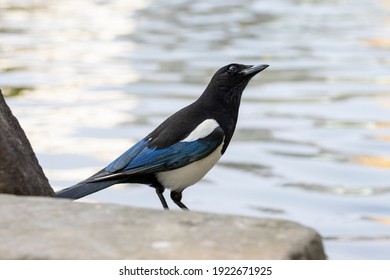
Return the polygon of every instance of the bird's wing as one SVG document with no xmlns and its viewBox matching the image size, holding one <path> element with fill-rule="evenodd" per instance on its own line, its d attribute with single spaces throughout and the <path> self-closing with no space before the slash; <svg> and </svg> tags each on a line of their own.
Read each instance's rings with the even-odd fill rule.
<svg viewBox="0 0 390 280">
<path fill-rule="evenodd" d="M 224 140 L 224 132 L 218 125 L 214 130 L 205 137 L 196 139 L 192 138 L 188 138 L 173 144 L 168 147 L 159 149 L 155 146 L 149 147 L 148 145 L 150 140 L 146 139 L 139 142 L 111 163 L 105 169 L 88 179 L 89 182 L 93 182 L 124 177 L 135 174 L 147 174 L 171 170 L 182 167 L 205 157 L 212 153 Z"/>
</svg>

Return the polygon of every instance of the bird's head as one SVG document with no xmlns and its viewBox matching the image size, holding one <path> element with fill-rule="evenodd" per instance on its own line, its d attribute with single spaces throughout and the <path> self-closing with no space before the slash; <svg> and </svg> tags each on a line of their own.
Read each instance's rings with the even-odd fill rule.
<svg viewBox="0 0 390 280">
<path fill-rule="evenodd" d="M 258 73 L 270 66 L 265 64 L 257 65 L 246 65 L 233 63 L 223 67 L 216 72 L 212 78 L 204 94 L 206 98 L 217 98 L 221 102 L 230 107 L 233 106 L 238 107 L 240 103 L 242 93 L 249 81 L 253 77 Z"/>
</svg>

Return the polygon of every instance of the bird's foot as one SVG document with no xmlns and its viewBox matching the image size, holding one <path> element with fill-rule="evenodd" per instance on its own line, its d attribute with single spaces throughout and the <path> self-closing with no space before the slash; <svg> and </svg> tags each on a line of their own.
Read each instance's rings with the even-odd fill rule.
<svg viewBox="0 0 390 280">
<path fill-rule="evenodd" d="M 189 210 L 188 208 L 185 204 L 181 202 L 182 196 L 182 191 L 171 191 L 170 195 L 172 200 L 173 200 L 173 202 L 177 205 L 183 210 Z"/>
</svg>

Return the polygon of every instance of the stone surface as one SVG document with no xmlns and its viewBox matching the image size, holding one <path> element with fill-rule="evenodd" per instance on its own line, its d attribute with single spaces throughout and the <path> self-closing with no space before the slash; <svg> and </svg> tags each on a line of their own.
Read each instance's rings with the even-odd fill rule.
<svg viewBox="0 0 390 280">
<path fill-rule="evenodd" d="M 7 259 L 321 259 L 325 258 L 321 237 L 313 230 L 293 222 L 271 219 L 264 219 L 179 211 L 163 211 L 140 209 L 117 205 L 81 203 L 58 199 L 39 197 L 19 197 L 11 195 L 0 195 L 0 239 L 0 259 Z"/>
<path fill-rule="evenodd" d="M 41 168 L 29 142 L 23 130 L 7 105 L 0 90 L 0 165 L 0 193 L 5 193 L 23 195 L 52 196 L 54 193 L 48 182 Z"/>
</svg>

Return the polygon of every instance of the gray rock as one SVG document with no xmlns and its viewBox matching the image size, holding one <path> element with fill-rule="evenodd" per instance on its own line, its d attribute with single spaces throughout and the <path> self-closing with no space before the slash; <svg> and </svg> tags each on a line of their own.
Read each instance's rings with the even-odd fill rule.
<svg viewBox="0 0 390 280">
<path fill-rule="evenodd" d="M 41 168 L 29 142 L 23 130 L 7 105 L 0 90 L 0 163 L 0 193 L 5 193 L 23 195 L 52 196 L 54 193 L 48 182 Z"/>
<path fill-rule="evenodd" d="M 325 259 L 321 238 L 315 231 L 293 222 L 273 219 L 264 219 L 179 211 L 163 211 L 140 209 L 117 205 L 79 203 L 65 200 L 40 197 L 20 197 L 9 195 L 0 195 L 0 240 L 0 259 L 7 259 Z"/>
</svg>

